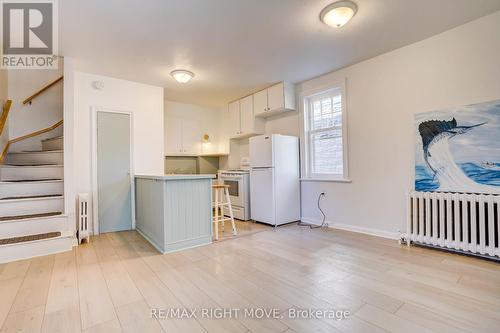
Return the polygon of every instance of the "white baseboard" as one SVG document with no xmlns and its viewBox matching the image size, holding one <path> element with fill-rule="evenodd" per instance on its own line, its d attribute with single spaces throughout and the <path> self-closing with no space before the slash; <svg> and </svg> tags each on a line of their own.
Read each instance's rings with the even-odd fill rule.
<svg viewBox="0 0 500 333">
<path fill-rule="evenodd" d="M 396 232 L 390 232 L 378 229 L 369 228 L 350 225 L 331 222 L 332 221 L 325 221 L 328 225 L 329 228 L 338 229 L 353 232 L 365 234 L 385 238 L 392 239 L 396 240 L 400 238 L 400 235 Z M 302 223 L 303 222 L 318 225 L 320 225 L 322 221 L 317 219 L 303 218 L 301 218 Z"/>
</svg>

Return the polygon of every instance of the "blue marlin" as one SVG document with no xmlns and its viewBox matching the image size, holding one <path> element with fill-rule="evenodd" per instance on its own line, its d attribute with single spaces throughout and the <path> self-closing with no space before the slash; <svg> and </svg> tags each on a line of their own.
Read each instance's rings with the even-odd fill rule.
<svg viewBox="0 0 500 333">
<path fill-rule="evenodd" d="M 428 158 L 432 156 L 429 151 L 430 146 L 435 143 L 442 139 L 446 138 L 450 139 L 458 135 L 466 133 L 474 128 L 481 126 L 487 123 L 487 122 L 482 123 L 470 126 L 458 126 L 455 117 L 449 121 L 433 120 L 427 121 L 420 123 L 418 129 L 422 140 L 424 156 L 424 159 L 428 167 L 432 170 L 435 176 L 437 171 L 430 165 Z"/>
</svg>

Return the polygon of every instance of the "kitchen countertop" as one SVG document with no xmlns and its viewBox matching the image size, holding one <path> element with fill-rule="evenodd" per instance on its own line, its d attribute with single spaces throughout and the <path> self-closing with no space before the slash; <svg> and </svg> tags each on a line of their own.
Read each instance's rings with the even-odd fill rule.
<svg viewBox="0 0 500 333">
<path fill-rule="evenodd" d="M 135 175 L 135 178 L 151 179 L 168 180 L 180 180 L 201 179 L 212 179 L 216 178 L 216 174 L 147 174 L 143 175 Z"/>
</svg>

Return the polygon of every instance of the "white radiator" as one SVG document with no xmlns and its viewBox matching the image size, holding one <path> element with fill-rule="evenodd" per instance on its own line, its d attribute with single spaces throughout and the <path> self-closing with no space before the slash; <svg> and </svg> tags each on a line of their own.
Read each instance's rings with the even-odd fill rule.
<svg viewBox="0 0 500 333">
<path fill-rule="evenodd" d="M 500 196 L 495 195 L 463 194 L 431 192 L 411 192 L 409 196 L 407 236 L 409 240 L 408 244 L 413 243 L 422 244 L 485 256 L 500 257 Z"/>
<path fill-rule="evenodd" d="M 90 208 L 89 201 L 89 196 L 86 192 L 78 195 L 78 240 L 80 245 L 84 239 L 88 243 L 90 239 L 89 229 L 91 225 L 89 215 Z"/>
</svg>

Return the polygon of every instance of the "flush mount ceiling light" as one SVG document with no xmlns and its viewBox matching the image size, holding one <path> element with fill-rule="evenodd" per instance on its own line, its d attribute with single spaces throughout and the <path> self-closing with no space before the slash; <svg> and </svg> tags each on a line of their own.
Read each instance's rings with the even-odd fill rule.
<svg viewBox="0 0 500 333">
<path fill-rule="evenodd" d="M 170 74 L 174 79 L 180 83 L 186 83 L 191 80 L 194 76 L 194 73 L 190 71 L 186 70 L 175 70 L 170 73 Z"/>
<path fill-rule="evenodd" d="M 330 26 L 334 27 L 339 28 L 343 26 L 350 21 L 352 17 L 356 14 L 357 10 L 357 6 L 354 2 L 350 1 L 339 1 L 331 4 L 326 7 L 321 11 L 320 16 L 320 20 L 324 23 Z"/>
</svg>

